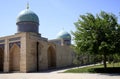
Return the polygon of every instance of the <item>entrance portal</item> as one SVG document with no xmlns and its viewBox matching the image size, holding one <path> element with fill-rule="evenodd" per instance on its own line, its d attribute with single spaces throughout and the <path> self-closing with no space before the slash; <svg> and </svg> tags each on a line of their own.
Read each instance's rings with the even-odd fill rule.
<svg viewBox="0 0 120 79">
<path fill-rule="evenodd" d="M 52 68 L 56 67 L 56 55 L 55 51 L 53 47 L 49 47 L 48 50 L 48 55 L 47 53 L 48 57 L 48 68 Z"/>
</svg>

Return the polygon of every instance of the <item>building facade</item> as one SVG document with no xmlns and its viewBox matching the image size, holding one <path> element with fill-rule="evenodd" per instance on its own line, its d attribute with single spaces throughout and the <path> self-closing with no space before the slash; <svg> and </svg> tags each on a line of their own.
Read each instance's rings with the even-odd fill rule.
<svg viewBox="0 0 120 79">
<path fill-rule="evenodd" d="M 28 6 L 27 9 L 24 10 L 18 15 L 16 23 L 17 27 L 17 33 L 14 33 L 16 34 L 10 36 L 0 37 L 0 71 L 7 72 L 12 72 L 16 71 L 23 72 L 28 72 L 39 71 L 48 69 L 52 68 L 56 68 L 68 66 L 72 65 L 74 57 L 74 53 L 72 49 L 70 48 L 71 42 L 71 38 L 70 34 L 64 31 L 63 31 L 58 34 L 58 38 L 57 38 L 53 40 L 49 40 L 46 38 L 42 37 L 40 33 L 39 32 L 39 20 L 38 16 L 32 11 L 28 9 L 30 8 Z"/>
</svg>

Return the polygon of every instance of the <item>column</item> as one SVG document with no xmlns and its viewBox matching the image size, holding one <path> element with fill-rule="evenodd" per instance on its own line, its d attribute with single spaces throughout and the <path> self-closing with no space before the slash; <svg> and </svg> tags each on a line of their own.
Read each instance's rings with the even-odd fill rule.
<svg viewBox="0 0 120 79">
<path fill-rule="evenodd" d="M 5 39 L 5 43 L 4 56 L 4 72 L 9 72 L 9 44 L 8 39 Z"/>
<path fill-rule="evenodd" d="M 27 72 L 26 63 L 26 53 L 27 51 L 26 44 L 27 46 L 26 41 L 26 35 L 22 37 L 21 36 L 21 41 L 20 45 L 21 43 L 20 56 L 20 72 L 24 72 L 23 73 Z M 29 62 L 30 62 L 30 61 L 29 60 Z"/>
</svg>

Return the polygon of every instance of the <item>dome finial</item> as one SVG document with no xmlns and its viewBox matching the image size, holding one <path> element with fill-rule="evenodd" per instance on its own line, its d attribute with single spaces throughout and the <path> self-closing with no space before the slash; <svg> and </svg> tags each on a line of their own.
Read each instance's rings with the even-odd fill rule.
<svg viewBox="0 0 120 79">
<path fill-rule="evenodd" d="M 27 7 L 25 8 L 29 9 L 29 2 L 27 2 Z"/>
</svg>

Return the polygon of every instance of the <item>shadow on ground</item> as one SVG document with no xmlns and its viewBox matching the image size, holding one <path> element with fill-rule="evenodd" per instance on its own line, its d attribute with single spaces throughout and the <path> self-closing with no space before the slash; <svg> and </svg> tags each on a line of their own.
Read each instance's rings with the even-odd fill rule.
<svg viewBox="0 0 120 79">
<path fill-rule="evenodd" d="M 107 67 L 109 68 L 104 69 L 106 68 L 91 68 L 87 71 L 94 73 L 120 73 L 120 67 Z"/>
</svg>

